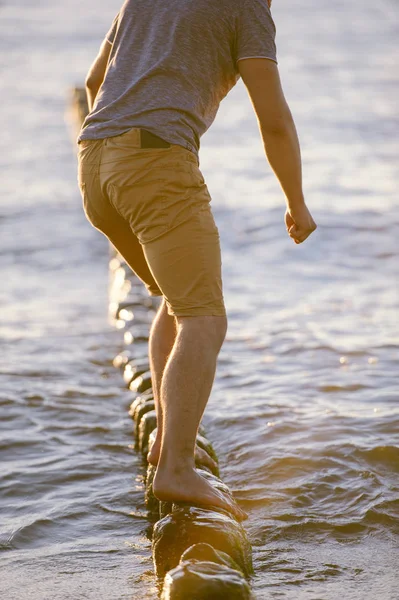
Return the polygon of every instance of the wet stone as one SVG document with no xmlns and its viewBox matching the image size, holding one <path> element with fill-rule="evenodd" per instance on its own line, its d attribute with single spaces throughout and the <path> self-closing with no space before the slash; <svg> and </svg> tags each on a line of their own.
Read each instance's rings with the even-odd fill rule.
<svg viewBox="0 0 399 600">
<path fill-rule="evenodd" d="M 151 371 L 146 371 L 146 372 L 134 378 L 130 384 L 129 389 L 140 394 L 148 390 L 152 386 Z"/>
<path fill-rule="evenodd" d="M 224 565 L 219 564 L 212 562 L 200 562 L 195 561 L 183 561 L 179 566 L 168 572 L 165 577 L 163 590 L 161 600 L 251 600 L 252 596 L 248 583 L 240 572 Z"/>
<path fill-rule="evenodd" d="M 128 387 L 132 381 L 135 377 L 139 376 L 149 371 L 149 366 L 148 359 L 135 360 L 134 359 L 125 364 L 123 375 L 123 379 Z"/>
<path fill-rule="evenodd" d="M 229 497 L 234 502 L 234 497 L 229 487 L 217 476 L 201 468 L 197 469 L 198 473 L 208 481 L 211 483 L 214 488 L 222 492 L 225 496 Z"/>
<path fill-rule="evenodd" d="M 211 467 L 206 464 L 204 464 L 201 460 L 196 458 L 195 463 L 196 467 L 214 475 L 219 478 L 220 474 L 218 465 L 216 462 L 216 466 L 212 467 Z"/>
<path fill-rule="evenodd" d="M 145 403 L 150 402 L 154 400 L 151 389 L 144 392 L 146 393 L 141 394 L 135 398 L 135 399 L 131 404 L 129 410 L 129 415 L 133 418 L 131 419 L 136 420 L 136 414 L 137 412 Z"/>
<path fill-rule="evenodd" d="M 207 452 L 210 457 L 217 463 L 218 463 L 218 458 L 214 449 L 212 445 L 207 439 L 204 435 L 198 434 L 196 440 L 197 445 Z"/>
<path fill-rule="evenodd" d="M 172 513 L 173 507 L 178 508 L 178 505 L 171 503 L 173 502 L 164 501 L 160 501 L 159 508 L 159 515 L 160 519 L 162 519 Z"/>
<path fill-rule="evenodd" d="M 153 445 L 155 442 L 157 432 L 157 428 L 155 428 L 151 433 L 149 437 L 149 442 L 148 447 L 149 445 L 149 450 L 151 450 Z"/>
<path fill-rule="evenodd" d="M 155 402 L 153 401 L 146 401 L 138 408 L 135 414 L 134 419 L 136 423 L 135 433 L 136 437 L 139 437 L 139 432 L 140 424 L 142 419 L 145 414 L 151 411 L 155 412 Z M 149 448 L 149 439 L 147 443 L 147 444 Z"/>
<path fill-rule="evenodd" d="M 217 563 L 231 568 L 240 571 L 240 568 L 230 556 L 224 552 L 217 550 L 207 543 L 197 543 L 186 550 L 182 555 L 180 562 L 194 560 L 204 562 L 204 561 Z"/>
<path fill-rule="evenodd" d="M 145 487 L 145 502 L 147 510 L 151 513 L 155 515 L 159 515 L 159 505 L 160 503 L 158 499 L 154 496 L 153 491 L 152 485 L 156 470 L 156 467 L 150 464 L 149 464 L 147 469 Z"/>
<path fill-rule="evenodd" d="M 172 512 L 155 524 L 153 535 L 153 554 L 157 578 L 163 578 L 168 571 L 176 567 L 184 551 L 191 546 L 200 542 L 208 543 L 217 550 L 224 552 L 232 558 L 247 578 L 252 572 L 252 562 L 251 547 L 244 529 L 237 521 L 227 514 L 213 510 L 191 506 L 174 505 Z"/>
<path fill-rule="evenodd" d="M 140 327 L 140 330 L 137 326 L 133 331 L 126 330 L 124 333 L 124 343 L 127 345 L 137 344 L 141 344 L 145 343 L 147 345 L 149 337 L 148 327 L 143 327 L 144 326 Z"/>
<path fill-rule="evenodd" d="M 120 320 L 125 322 L 125 324 L 128 323 L 132 322 L 134 318 L 134 314 L 131 307 L 121 307 L 121 305 L 120 304 L 115 317 L 116 321 Z"/>
<path fill-rule="evenodd" d="M 148 452 L 149 438 L 152 431 L 156 428 L 157 424 L 156 414 L 155 409 L 144 414 L 140 421 L 138 439 L 138 448 L 143 455 L 146 456 Z"/>
<path fill-rule="evenodd" d="M 113 360 L 113 366 L 116 368 L 124 369 L 129 360 L 129 357 L 124 353 L 119 353 Z"/>
<path fill-rule="evenodd" d="M 206 436 L 206 432 L 204 426 L 201 424 L 200 423 L 198 430 L 198 434 L 202 436 Z"/>
</svg>

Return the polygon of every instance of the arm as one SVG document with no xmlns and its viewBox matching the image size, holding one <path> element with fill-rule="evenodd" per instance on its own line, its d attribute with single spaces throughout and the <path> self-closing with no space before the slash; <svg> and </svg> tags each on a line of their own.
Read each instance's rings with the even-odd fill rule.
<svg viewBox="0 0 399 600">
<path fill-rule="evenodd" d="M 251 100 L 258 122 L 267 158 L 286 196 L 287 210 L 285 218 L 287 230 L 296 243 L 301 243 L 315 230 L 316 226 L 306 206 L 302 186 L 302 171 L 300 149 L 296 128 L 282 89 L 277 64 L 271 60 L 260 58 L 238 60 L 238 68 Z"/>
<path fill-rule="evenodd" d="M 89 111 L 91 111 L 94 105 L 95 99 L 104 79 L 110 53 L 113 45 L 107 40 L 105 39 L 101 46 L 98 54 L 90 68 L 85 81 L 86 91 L 88 103 Z"/>
</svg>

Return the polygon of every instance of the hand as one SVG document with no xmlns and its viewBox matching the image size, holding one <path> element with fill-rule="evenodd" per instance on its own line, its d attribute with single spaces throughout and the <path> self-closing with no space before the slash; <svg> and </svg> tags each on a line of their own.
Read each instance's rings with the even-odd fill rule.
<svg viewBox="0 0 399 600">
<path fill-rule="evenodd" d="M 297 244 L 299 244 L 306 240 L 317 227 L 306 205 L 304 203 L 294 208 L 288 208 L 285 214 L 285 222 L 288 234 L 295 242 Z"/>
</svg>

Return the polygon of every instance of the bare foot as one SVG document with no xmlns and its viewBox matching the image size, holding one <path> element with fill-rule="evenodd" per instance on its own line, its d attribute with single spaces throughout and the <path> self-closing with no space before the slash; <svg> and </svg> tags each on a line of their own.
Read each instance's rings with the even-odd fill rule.
<svg viewBox="0 0 399 600">
<path fill-rule="evenodd" d="M 195 506 L 202 506 L 208 508 L 221 508 L 232 514 L 240 521 L 246 519 L 248 515 L 242 510 L 234 500 L 215 488 L 198 473 L 195 469 L 189 468 L 174 471 L 165 469 L 161 471 L 158 467 L 153 483 L 153 492 L 156 498 L 161 501 L 190 503 Z"/>
<path fill-rule="evenodd" d="M 218 466 L 214 460 L 210 457 L 208 453 L 197 445 L 196 444 L 195 451 L 195 462 L 202 465 L 209 467 L 212 472 L 218 472 Z M 157 466 L 159 460 L 160 452 L 160 441 L 156 439 L 149 452 L 147 455 L 147 461 L 154 466 Z"/>
</svg>

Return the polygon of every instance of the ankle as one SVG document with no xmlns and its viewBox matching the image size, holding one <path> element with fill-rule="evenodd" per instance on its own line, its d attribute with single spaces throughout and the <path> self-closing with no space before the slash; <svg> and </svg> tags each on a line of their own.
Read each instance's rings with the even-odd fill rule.
<svg viewBox="0 0 399 600">
<path fill-rule="evenodd" d="M 163 451 L 161 454 L 158 465 L 159 472 L 167 473 L 171 476 L 175 476 L 195 469 L 195 463 L 194 454 L 191 456 L 189 453 L 188 455 L 180 453 L 176 454 L 171 454 L 173 453 Z"/>
</svg>

